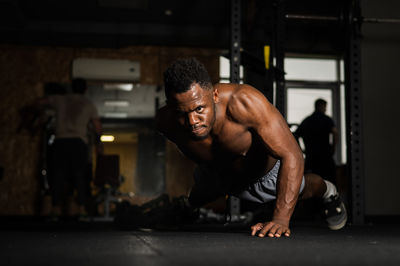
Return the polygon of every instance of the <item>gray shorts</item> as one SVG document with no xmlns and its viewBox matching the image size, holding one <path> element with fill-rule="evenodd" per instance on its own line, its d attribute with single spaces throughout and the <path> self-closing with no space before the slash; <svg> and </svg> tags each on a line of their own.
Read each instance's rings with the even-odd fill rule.
<svg viewBox="0 0 400 266">
<path fill-rule="evenodd" d="M 267 174 L 248 186 L 246 189 L 234 195 L 241 199 L 246 200 L 253 202 L 260 203 L 265 203 L 276 199 L 276 186 L 280 165 L 280 160 L 278 160 L 274 166 Z M 303 191 L 305 184 L 304 176 L 303 175 L 299 194 Z"/>
<path fill-rule="evenodd" d="M 190 203 L 196 206 L 200 206 L 214 200 L 220 196 L 224 196 L 230 193 L 229 185 L 220 178 L 218 174 L 213 171 L 206 166 L 202 165 L 197 167 L 194 173 L 195 184 L 190 194 L 189 199 Z M 280 166 L 280 161 L 278 160 L 272 169 L 264 176 L 258 179 L 254 182 L 248 185 L 245 189 L 238 193 L 233 193 L 233 195 L 241 199 L 259 203 L 265 203 L 276 199 L 276 184 Z M 299 194 L 303 191 L 305 181 L 303 176 Z"/>
</svg>

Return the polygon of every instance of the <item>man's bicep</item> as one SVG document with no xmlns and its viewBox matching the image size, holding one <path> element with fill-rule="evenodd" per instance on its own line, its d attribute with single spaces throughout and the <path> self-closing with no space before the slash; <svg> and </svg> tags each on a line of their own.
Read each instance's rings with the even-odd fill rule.
<svg viewBox="0 0 400 266">
<path fill-rule="evenodd" d="M 264 118 L 264 120 L 259 122 L 257 129 L 258 134 L 259 134 L 267 148 L 268 148 L 272 155 L 278 158 L 283 158 L 292 154 L 299 152 L 298 144 L 290 130 L 284 118 L 280 114 L 277 110 L 272 110 L 268 116 Z"/>
<path fill-rule="evenodd" d="M 293 149 L 293 145 L 298 145 L 285 120 L 279 112 L 260 92 L 253 88 L 249 88 L 238 93 L 229 106 L 230 112 L 239 123 L 246 125 L 250 128 L 254 129 L 263 141 L 266 147 L 274 157 L 281 158 L 287 156 Z"/>
</svg>

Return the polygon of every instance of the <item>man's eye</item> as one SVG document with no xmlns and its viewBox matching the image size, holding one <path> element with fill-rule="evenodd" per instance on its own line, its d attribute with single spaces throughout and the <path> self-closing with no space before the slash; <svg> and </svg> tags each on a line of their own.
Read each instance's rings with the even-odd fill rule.
<svg viewBox="0 0 400 266">
<path fill-rule="evenodd" d="M 196 112 L 201 112 L 205 109 L 202 107 L 197 107 L 196 110 Z"/>
</svg>

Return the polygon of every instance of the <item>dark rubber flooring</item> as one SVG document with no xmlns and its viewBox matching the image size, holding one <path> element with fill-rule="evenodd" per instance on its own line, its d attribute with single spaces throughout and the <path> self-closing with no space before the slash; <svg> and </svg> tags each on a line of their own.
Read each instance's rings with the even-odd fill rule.
<svg viewBox="0 0 400 266">
<path fill-rule="evenodd" d="M 383 226 L 374 225 L 358 227 L 348 225 L 345 229 L 338 231 L 331 231 L 320 226 L 301 224 L 292 227 L 293 235 L 289 238 L 274 239 L 251 237 L 248 231 L 242 228 L 233 230 L 219 226 L 194 226 L 181 231 L 119 231 L 109 224 L 61 224 L 56 225 L 44 223 L 28 224 L 5 224 L 0 231 L 0 265 L 86 265 L 203 265 L 360 265 L 400 265 L 400 226 L 395 225 Z"/>
</svg>

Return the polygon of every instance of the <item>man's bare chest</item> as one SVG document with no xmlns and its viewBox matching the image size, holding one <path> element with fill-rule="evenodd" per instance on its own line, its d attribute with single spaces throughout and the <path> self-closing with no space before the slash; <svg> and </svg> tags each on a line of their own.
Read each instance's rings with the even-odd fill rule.
<svg viewBox="0 0 400 266">
<path fill-rule="evenodd" d="M 241 128 L 234 128 L 230 127 L 221 131 L 218 136 L 210 136 L 206 139 L 202 140 L 190 140 L 179 145 L 182 151 L 197 162 L 219 162 L 233 160 L 245 157 L 252 145 L 252 134 L 248 130 Z"/>
</svg>

